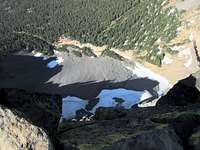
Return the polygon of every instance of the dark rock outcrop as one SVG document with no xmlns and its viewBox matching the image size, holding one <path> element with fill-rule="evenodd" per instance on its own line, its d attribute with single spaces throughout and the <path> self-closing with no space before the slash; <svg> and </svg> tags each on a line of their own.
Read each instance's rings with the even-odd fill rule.
<svg viewBox="0 0 200 150">
<path fill-rule="evenodd" d="M 94 115 L 93 114 L 93 113 L 90 112 L 84 109 L 81 109 L 76 111 L 76 115 L 75 119 L 79 120 L 82 119 L 84 120 L 84 118 L 89 118 Z"/>
<path fill-rule="evenodd" d="M 125 117 L 127 114 L 126 110 L 122 108 L 114 108 L 110 107 L 112 108 L 98 107 L 100 108 L 96 108 L 98 109 L 96 110 L 94 118 L 97 120 L 111 120 L 119 118 Z"/>
<path fill-rule="evenodd" d="M 14 114 L 14 115 L 27 121 L 29 124 L 39 128 L 45 132 L 47 138 L 49 138 L 52 142 L 55 148 L 59 149 L 64 146 L 56 139 L 57 130 L 59 123 L 62 111 L 62 100 L 61 96 L 40 93 L 36 93 L 28 92 L 24 90 L 16 89 L 2 89 L 4 88 L 0 89 L 0 105 L 2 105 L 11 110 Z M 22 125 L 20 128 L 21 131 L 25 130 Z M 12 128 L 11 124 L 9 128 Z M 48 139 L 44 139 L 45 142 Z M 30 130 L 30 135 L 31 133 L 31 128 Z M 23 138 L 23 135 L 20 137 Z M 18 145 L 21 142 L 19 141 Z M 49 149 L 47 148 L 42 148 L 45 149 Z"/>
<path fill-rule="evenodd" d="M 199 90 L 200 84 L 199 85 L 200 79 L 199 81 L 200 72 L 196 72 L 198 73 L 192 75 L 187 78 L 180 81 L 169 91 L 167 95 L 163 96 L 157 103 L 157 106 L 160 107 L 167 105 L 174 106 L 186 106 L 191 104 L 200 103 L 200 94 Z"/>
<path fill-rule="evenodd" d="M 191 148 L 191 149 L 195 150 L 199 150 L 200 148 L 200 128 L 196 128 L 198 129 L 195 129 L 194 133 L 190 136 L 189 140 L 189 144 Z"/>
<path fill-rule="evenodd" d="M 128 139 L 124 139 L 120 141 L 115 143 L 111 146 L 109 148 L 101 149 L 104 150 L 183 150 L 183 147 L 179 144 L 180 140 L 173 130 L 169 129 L 157 129 L 159 130 L 155 130 L 148 132 L 142 133 L 138 135 L 132 137 Z"/>
<path fill-rule="evenodd" d="M 58 126 L 61 115 L 62 107 L 62 100 L 60 96 L 46 94 L 38 93 L 34 93 L 28 92 L 24 90 L 14 89 L 0 89 L 0 98 L 1 96 L 0 103 L 1 105 L 5 106 L 10 109 L 14 109 L 21 113 L 19 115 L 24 118 L 31 121 L 33 124 L 46 130 L 50 136 L 54 135 Z"/>
</svg>

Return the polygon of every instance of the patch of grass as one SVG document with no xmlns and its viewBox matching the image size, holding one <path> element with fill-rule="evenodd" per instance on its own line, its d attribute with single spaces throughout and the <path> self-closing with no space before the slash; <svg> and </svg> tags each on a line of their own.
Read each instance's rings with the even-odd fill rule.
<svg viewBox="0 0 200 150">
<path fill-rule="evenodd" d="M 198 131 L 193 134 L 192 135 L 189 139 L 190 146 L 191 145 L 196 145 L 200 143 L 200 130 Z"/>
<path fill-rule="evenodd" d="M 172 50 L 170 47 L 165 47 L 164 50 L 165 48 L 165 52 L 166 52 L 173 55 L 173 54 L 177 54 L 179 52 L 177 51 Z"/>
<path fill-rule="evenodd" d="M 40 52 L 45 55 L 49 55 L 50 56 L 54 54 L 55 53 L 51 50 L 45 49 L 41 49 L 43 50 L 37 50 Z"/>
<path fill-rule="evenodd" d="M 177 46 L 181 46 L 190 42 L 190 40 L 188 39 L 184 39 L 183 41 L 171 44 L 167 45 L 171 47 Z"/>
<path fill-rule="evenodd" d="M 82 57 L 82 53 L 78 51 L 73 50 L 72 52 L 75 56 L 80 57 Z"/>
<path fill-rule="evenodd" d="M 181 121 L 193 119 L 196 120 L 200 120 L 200 116 L 199 112 L 195 113 L 196 112 L 171 112 L 173 113 L 168 113 L 159 115 L 155 115 L 155 116 L 151 118 L 151 122 L 152 121 L 156 123 L 160 123 L 163 124 L 170 123 L 174 121 Z"/>
<path fill-rule="evenodd" d="M 160 67 L 162 66 L 162 60 L 164 59 L 165 53 L 161 52 L 160 51 L 158 48 L 156 48 L 152 50 L 152 52 L 147 55 L 146 58 L 147 61 Z"/>
<path fill-rule="evenodd" d="M 97 57 L 94 53 L 92 49 L 88 47 L 84 47 L 82 50 L 83 54 L 90 57 Z"/>
<path fill-rule="evenodd" d="M 60 51 L 69 53 L 68 46 L 69 45 L 63 45 L 60 47 L 56 49 L 59 51 Z"/>
<path fill-rule="evenodd" d="M 82 50 L 79 46 L 73 45 L 68 45 L 68 50 L 71 51 L 82 51 Z"/>
<path fill-rule="evenodd" d="M 109 146 L 118 141 L 122 139 L 124 139 L 128 138 L 132 136 L 132 134 L 130 134 L 127 132 L 120 132 L 116 133 L 109 135 L 106 136 L 101 138 L 98 143 L 84 144 L 79 145 L 78 148 L 81 150 L 98 150 L 104 147 L 105 147 Z"/>
<path fill-rule="evenodd" d="M 104 50 L 101 56 L 107 56 L 112 58 L 115 59 L 122 61 L 123 59 L 123 57 L 113 51 L 109 50 L 111 49 L 108 49 Z"/>
</svg>

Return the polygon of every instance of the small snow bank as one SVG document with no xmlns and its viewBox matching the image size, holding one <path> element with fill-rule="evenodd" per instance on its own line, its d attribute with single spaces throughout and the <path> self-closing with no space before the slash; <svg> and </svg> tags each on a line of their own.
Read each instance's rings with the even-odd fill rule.
<svg viewBox="0 0 200 150">
<path fill-rule="evenodd" d="M 88 101 L 80 99 L 81 98 L 75 97 L 68 96 L 68 97 L 63 98 L 62 101 L 62 114 L 61 121 L 62 119 L 62 118 L 69 119 L 71 119 L 75 117 L 76 115 L 76 111 L 83 108 L 84 109 L 88 103 Z"/>
<path fill-rule="evenodd" d="M 39 52 L 36 52 L 34 55 L 34 57 L 43 57 L 43 54 Z"/>
<path fill-rule="evenodd" d="M 162 64 L 167 65 L 173 63 L 173 59 L 172 59 L 167 56 L 166 55 L 162 61 Z"/>
<path fill-rule="evenodd" d="M 64 59 L 62 57 L 58 57 L 54 60 L 50 61 L 47 65 L 47 67 L 51 69 L 56 67 L 56 66 L 61 64 L 62 62 L 63 64 Z M 39 59 L 39 57 L 43 58 L 44 61 L 48 59 L 48 57 L 43 55 L 42 53 L 34 51 L 32 51 L 32 53 L 34 57 L 38 57 Z"/>
<path fill-rule="evenodd" d="M 50 61 L 47 65 L 47 67 L 51 69 L 56 67 L 56 66 L 61 64 L 64 60 L 62 57 L 59 57 L 55 60 Z"/>
<path fill-rule="evenodd" d="M 44 59 L 42 60 L 47 60 L 48 58 L 48 57 L 43 55 L 42 53 L 33 51 L 32 54 L 33 52 L 33 56 L 39 58 L 40 57 Z"/>
<path fill-rule="evenodd" d="M 192 65 L 192 57 L 190 57 L 186 63 L 183 65 L 188 68 Z"/>
<path fill-rule="evenodd" d="M 134 105 L 145 99 L 152 97 L 152 96 L 149 92 L 145 91 L 137 91 L 124 89 L 120 88 L 121 89 L 116 89 L 108 90 L 106 89 L 101 91 L 97 98 L 99 98 L 99 101 L 93 108 L 90 112 L 93 113 L 95 113 L 97 108 L 102 107 L 117 107 L 119 106 L 119 102 L 115 99 L 121 100 L 121 102 L 120 107 L 124 107 L 125 109 L 129 109 Z M 73 119 L 76 115 L 76 111 L 81 109 L 85 109 L 85 108 L 89 101 L 81 99 L 77 97 L 73 97 L 69 96 L 65 98 L 63 98 L 62 103 L 62 113 L 61 122 L 63 118 L 67 119 Z"/>
<path fill-rule="evenodd" d="M 139 77 L 144 78 L 148 78 L 152 80 L 158 81 L 159 83 L 159 88 L 157 92 L 159 96 L 161 96 L 166 93 L 168 89 L 170 89 L 172 85 L 169 82 L 169 81 L 160 75 L 155 73 L 141 65 L 142 64 L 136 63 L 135 66 L 135 68 L 129 67 L 130 66 L 125 66 L 125 67 L 133 72 L 133 74 L 137 75 Z"/>
<path fill-rule="evenodd" d="M 173 51 L 179 51 L 185 48 L 185 46 L 181 45 L 179 46 L 177 46 L 171 47 L 172 52 Z"/>
<path fill-rule="evenodd" d="M 99 100 L 99 103 L 96 104 L 94 108 L 93 108 L 91 112 L 94 113 L 95 113 L 97 108 L 100 107 L 116 107 L 118 103 L 119 102 L 116 102 L 115 98 L 119 98 L 125 101 L 120 105 L 127 109 L 130 109 L 132 105 L 139 103 L 137 102 L 141 101 L 141 97 L 143 99 L 147 97 L 147 94 L 143 91 L 138 91 L 128 90 L 120 88 L 121 89 L 106 90 L 102 90 L 98 96 Z M 143 94 L 145 93 L 146 95 Z"/>
<path fill-rule="evenodd" d="M 138 103 L 138 107 L 152 107 L 156 106 L 157 101 L 158 103 L 159 98 L 158 98 L 154 100 L 149 102 L 146 102 L 139 104 Z"/>
<path fill-rule="evenodd" d="M 192 33 L 190 33 L 188 39 L 189 37 L 189 39 L 192 43 L 194 40 L 194 34 Z"/>
<path fill-rule="evenodd" d="M 143 101 L 152 97 L 152 95 L 146 90 L 145 90 L 140 98 L 140 101 Z"/>
<path fill-rule="evenodd" d="M 185 49 L 179 52 L 178 57 L 182 58 L 183 56 L 185 60 L 187 60 L 185 64 L 183 65 L 188 68 L 192 65 L 193 60 L 192 51 L 192 49 L 190 48 L 186 48 L 188 49 Z"/>
</svg>

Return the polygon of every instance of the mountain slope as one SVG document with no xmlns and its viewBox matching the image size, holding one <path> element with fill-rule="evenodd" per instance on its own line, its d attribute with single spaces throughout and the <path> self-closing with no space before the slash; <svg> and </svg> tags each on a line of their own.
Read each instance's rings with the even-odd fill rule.
<svg viewBox="0 0 200 150">
<path fill-rule="evenodd" d="M 50 0 L 47 2 L 43 0 L 35 1 L 36 0 L 30 1 L 23 0 L 19 3 L 9 0 L 8 1 L 0 0 L 2 4 L 0 10 L 2 21 L 0 28 L 1 40 L 0 38 L 1 45 L 0 49 L 4 52 L 22 49 L 37 49 L 39 50 L 50 49 L 48 45 L 62 35 L 69 36 L 82 42 L 89 42 L 98 45 L 107 45 L 110 47 L 116 47 L 125 49 L 130 48 L 149 52 L 148 58 L 151 62 L 151 56 L 158 56 L 161 60 L 163 56 L 159 50 L 156 41 L 161 39 L 164 43 L 168 42 L 175 37 L 177 29 L 180 23 L 176 9 L 167 6 L 167 2 L 164 0 L 154 0 L 150 2 L 147 0 L 110 0 L 106 1 L 90 0 L 75 0 L 77 1 L 69 0 Z"/>
</svg>

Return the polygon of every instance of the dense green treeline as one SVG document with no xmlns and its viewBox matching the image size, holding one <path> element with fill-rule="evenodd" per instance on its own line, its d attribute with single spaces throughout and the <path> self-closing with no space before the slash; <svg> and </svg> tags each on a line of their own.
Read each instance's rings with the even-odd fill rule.
<svg viewBox="0 0 200 150">
<path fill-rule="evenodd" d="M 0 50 L 6 52 L 9 50 L 28 49 L 48 49 L 50 43 L 54 42 L 59 36 L 64 35 L 78 40 L 82 42 L 90 42 L 97 45 L 109 45 L 110 47 L 125 48 L 123 49 L 133 48 L 140 50 L 146 50 L 153 55 L 157 52 L 155 42 L 159 39 L 165 42 L 167 42 L 174 38 L 176 34 L 176 30 L 180 23 L 178 19 L 178 15 L 175 9 L 166 7 L 166 0 L 86 0 L 22 0 L 18 1 L 14 0 L 0 0 Z"/>
</svg>

